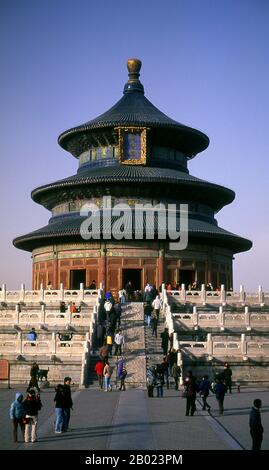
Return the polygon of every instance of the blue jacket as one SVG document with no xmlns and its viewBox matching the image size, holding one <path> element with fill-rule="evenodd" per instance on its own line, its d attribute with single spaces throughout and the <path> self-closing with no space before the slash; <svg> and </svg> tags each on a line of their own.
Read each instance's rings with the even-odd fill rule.
<svg viewBox="0 0 269 470">
<path fill-rule="evenodd" d="M 17 392 L 15 397 L 15 401 L 11 404 L 10 411 L 10 419 L 15 419 L 13 418 L 19 419 L 24 417 L 26 413 L 25 406 L 23 402 L 18 401 L 18 398 L 23 396 L 21 392 Z"/>
</svg>

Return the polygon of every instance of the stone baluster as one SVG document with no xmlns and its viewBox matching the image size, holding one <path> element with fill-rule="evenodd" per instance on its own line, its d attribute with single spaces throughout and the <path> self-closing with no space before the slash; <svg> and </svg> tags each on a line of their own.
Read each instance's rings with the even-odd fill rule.
<svg viewBox="0 0 269 470">
<path fill-rule="evenodd" d="M 211 360 L 213 355 L 213 342 L 211 333 L 208 333 L 207 336 L 207 349 L 208 359 Z"/>
<path fill-rule="evenodd" d="M 180 296 L 182 301 L 185 303 L 186 301 L 186 295 L 185 284 L 181 284 L 181 296 Z"/>
<path fill-rule="evenodd" d="M 80 283 L 80 287 L 79 300 L 82 301 L 84 300 L 84 283 Z"/>
<path fill-rule="evenodd" d="M 51 354 L 55 355 L 56 353 L 57 344 L 56 343 L 57 338 L 56 337 L 56 333 L 54 332 L 52 332 L 51 341 Z"/>
<path fill-rule="evenodd" d="M 264 294 L 262 290 L 262 286 L 260 284 L 258 287 L 258 301 L 260 305 L 260 306 L 264 306 Z"/>
<path fill-rule="evenodd" d="M 199 326 L 199 322 L 198 317 L 197 307 L 195 306 L 193 306 L 193 312 L 192 316 L 193 320 L 194 330 L 198 330 Z"/>
<path fill-rule="evenodd" d="M 220 301 L 224 307 L 226 304 L 226 295 L 225 286 L 223 283 L 221 286 L 220 299 Z"/>
<path fill-rule="evenodd" d="M 201 287 L 201 301 L 203 305 L 206 305 L 206 293 L 205 284 L 202 284 Z"/>
<path fill-rule="evenodd" d="M 241 352 L 243 356 L 246 356 L 247 354 L 247 347 L 246 336 L 245 334 L 241 334 Z"/>
<path fill-rule="evenodd" d="M 63 303 L 64 299 L 64 287 L 63 283 L 60 283 L 60 301 L 62 301 Z"/>
<path fill-rule="evenodd" d="M 7 291 L 6 289 L 6 285 L 4 282 L 2 285 L 2 301 L 5 302 L 6 302 L 7 298 L 6 291 Z"/>
<path fill-rule="evenodd" d="M 239 300 L 242 304 L 244 307 L 245 301 L 245 295 L 244 286 L 242 285 L 240 285 Z"/>
<path fill-rule="evenodd" d="M 45 315 L 46 317 L 45 306 L 43 303 L 41 306 L 41 324 L 45 324 L 46 322 Z"/>
<path fill-rule="evenodd" d="M 23 302 L 24 302 L 25 298 L 25 284 L 23 283 L 21 284 L 20 295 L 20 301 Z"/>
<path fill-rule="evenodd" d="M 39 296 L 39 300 L 40 302 L 44 302 L 44 288 L 42 282 L 40 285 Z"/>
<path fill-rule="evenodd" d="M 251 330 L 250 319 L 249 307 L 247 306 L 245 306 L 245 322 L 246 330 L 249 331 Z"/>
<path fill-rule="evenodd" d="M 15 311 L 16 309 L 16 324 L 19 325 L 20 321 L 20 304 L 16 304 Z"/>
<path fill-rule="evenodd" d="M 69 325 L 71 325 L 72 321 L 72 316 L 71 307 L 70 303 L 67 308 L 68 326 Z"/>
<path fill-rule="evenodd" d="M 21 355 L 23 352 L 23 343 L 22 332 L 18 332 L 17 337 L 17 343 L 18 347 L 17 348 L 17 352 Z"/>
<path fill-rule="evenodd" d="M 219 322 L 220 330 L 223 331 L 225 330 L 225 315 L 223 311 L 223 306 L 219 306 Z"/>
</svg>

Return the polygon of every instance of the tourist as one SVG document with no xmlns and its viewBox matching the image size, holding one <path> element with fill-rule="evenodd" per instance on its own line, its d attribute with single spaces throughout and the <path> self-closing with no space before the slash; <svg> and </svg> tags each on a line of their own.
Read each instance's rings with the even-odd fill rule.
<svg viewBox="0 0 269 470">
<path fill-rule="evenodd" d="M 64 389 L 62 384 L 58 384 L 56 388 L 55 389 L 56 393 L 54 398 L 55 406 L 55 432 L 56 434 L 60 434 L 62 433 L 64 418 L 64 408 L 65 404 Z"/>
<path fill-rule="evenodd" d="M 121 304 L 120 302 L 116 302 L 114 306 L 114 310 L 116 318 L 116 323 L 118 328 L 120 327 L 121 319 L 121 315 L 122 311 Z"/>
<path fill-rule="evenodd" d="M 110 392 L 112 391 L 112 387 L 110 381 L 111 381 L 111 377 L 113 372 L 113 368 L 110 365 L 108 361 L 106 361 L 103 371 L 103 373 L 105 380 L 105 392 Z"/>
<path fill-rule="evenodd" d="M 28 395 L 24 401 L 25 411 L 25 419 L 24 417 L 25 425 L 25 442 L 27 443 L 31 441 L 33 443 L 37 441 L 37 433 L 38 413 L 42 406 L 42 404 L 39 395 L 36 394 L 34 389 L 30 389 Z"/>
<path fill-rule="evenodd" d="M 219 413 L 222 415 L 224 411 L 224 400 L 226 391 L 226 387 L 224 384 L 221 376 L 220 376 L 215 379 L 216 383 L 214 390 L 219 407 Z"/>
<path fill-rule="evenodd" d="M 99 322 L 96 329 L 96 333 L 97 343 L 98 347 L 101 347 L 103 345 L 105 332 L 105 326 L 100 323 Z"/>
<path fill-rule="evenodd" d="M 128 281 L 125 287 L 126 294 L 126 298 L 128 302 L 131 301 L 132 301 L 133 289 L 131 281 Z"/>
<path fill-rule="evenodd" d="M 179 378 L 181 377 L 181 370 L 180 366 L 179 366 L 175 363 L 174 363 L 171 370 L 171 375 L 174 379 L 175 383 L 175 390 L 179 390 L 178 389 Z"/>
<path fill-rule="evenodd" d="M 124 344 L 124 336 L 121 330 L 117 330 L 114 340 L 115 344 L 115 350 L 114 355 L 122 355 L 122 348 Z"/>
<path fill-rule="evenodd" d="M 169 388 L 169 365 L 167 356 L 165 356 L 163 357 L 163 361 L 160 365 L 161 370 L 162 370 L 164 381 L 166 381 L 166 386 L 168 390 Z"/>
<path fill-rule="evenodd" d="M 124 303 L 125 303 L 126 299 L 126 293 L 125 289 L 120 289 L 119 292 L 119 299 L 121 304 Z"/>
<path fill-rule="evenodd" d="M 190 416 L 189 415 L 190 412 L 192 417 L 193 416 L 195 411 L 196 411 L 196 395 L 197 389 L 196 378 L 192 375 L 192 371 L 188 371 L 186 377 L 184 384 L 186 395 L 186 416 Z"/>
<path fill-rule="evenodd" d="M 126 389 L 125 384 L 125 380 L 127 375 L 127 371 L 125 366 L 123 357 L 121 357 L 117 364 L 117 372 L 118 378 L 121 380 L 119 390 L 125 391 Z"/>
<path fill-rule="evenodd" d="M 64 395 L 63 420 L 62 432 L 67 432 L 69 428 L 70 414 L 70 410 L 73 409 L 73 403 L 71 393 L 71 377 L 65 377 L 64 379 L 63 392 Z"/>
<path fill-rule="evenodd" d="M 199 387 L 200 391 L 200 395 L 202 399 L 203 403 L 203 408 L 201 408 L 205 411 L 207 407 L 208 412 L 211 408 L 210 406 L 207 402 L 207 397 L 209 396 L 209 392 L 210 390 L 213 392 L 210 381 L 208 379 L 208 375 L 204 375 Z"/>
<path fill-rule="evenodd" d="M 52 286 L 51 281 L 48 281 L 47 290 L 52 290 Z"/>
<path fill-rule="evenodd" d="M 260 450 L 263 438 L 263 434 L 264 430 L 261 421 L 260 409 L 262 405 L 262 403 L 260 399 L 255 399 L 253 403 L 253 406 L 250 412 L 249 419 L 250 432 L 252 440 L 252 450 Z"/>
<path fill-rule="evenodd" d="M 63 302 L 60 302 L 60 313 L 65 313 L 66 311 L 66 307 L 65 302 L 61 301 Z"/>
<path fill-rule="evenodd" d="M 113 339 L 113 335 L 111 331 L 108 331 L 106 338 L 106 342 L 108 347 L 108 353 L 111 357 L 112 355 L 112 351 Z"/>
<path fill-rule="evenodd" d="M 163 350 L 163 355 L 166 356 L 167 356 L 168 348 L 169 338 L 169 334 L 167 326 L 162 333 L 161 332 L 161 336 L 160 334 L 161 340 L 161 346 Z"/>
<path fill-rule="evenodd" d="M 232 371 L 229 364 L 227 363 L 225 363 L 223 373 L 223 377 L 226 388 L 226 391 L 230 390 L 229 391 L 229 393 L 232 393 Z"/>
<path fill-rule="evenodd" d="M 34 327 L 32 327 L 32 329 L 28 332 L 27 337 L 28 341 L 31 341 L 31 346 L 36 346 L 37 334 Z"/>
<path fill-rule="evenodd" d="M 100 356 L 101 360 L 105 362 L 105 361 L 109 360 L 108 359 L 109 348 L 106 342 L 106 338 L 105 340 L 105 344 L 101 347 L 100 352 Z"/>
<path fill-rule="evenodd" d="M 151 316 L 152 335 L 153 337 L 154 335 L 157 339 L 157 330 L 158 320 L 157 316 L 153 310 L 153 312 Z"/>
<path fill-rule="evenodd" d="M 154 366 L 150 366 L 147 372 L 147 383 L 148 397 L 154 397 L 154 390 L 156 374 L 156 369 Z"/>
<path fill-rule="evenodd" d="M 28 393 L 32 388 L 36 388 L 39 393 L 40 391 L 40 389 L 38 383 L 38 379 L 39 367 L 37 363 L 35 362 L 34 362 L 30 370 L 30 381 L 27 390 Z"/>
<path fill-rule="evenodd" d="M 146 321 L 149 328 L 150 326 L 151 321 L 152 307 L 150 303 L 146 303 L 144 306 L 144 314 L 146 318 Z"/>
<path fill-rule="evenodd" d="M 14 442 L 18 442 L 17 432 L 18 426 L 19 425 L 24 439 L 25 426 L 24 422 L 24 418 L 26 413 L 25 408 L 25 406 L 23 402 L 23 396 L 21 392 L 16 392 L 15 399 L 16 400 L 12 402 L 10 409 L 10 419 L 12 420 L 13 424 L 13 436 Z"/>
<path fill-rule="evenodd" d="M 109 324 L 110 320 L 110 313 L 113 307 L 112 302 L 110 300 L 106 300 L 104 304 L 104 309 L 106 313 L 106 319 L 107 325 Z"/>
<path fill-rule="evenodd" d="M 157 397 L 163 397 L 163 393 L 164 377 L 164 373 L 163 369 L 162 364 L 158 364 L 156 367 L 155 384 L 155 385 L 157 389 Z"/>
<path fill-rule="evenodd" d="M 161 300 L 159 295 L 158 294 L 154 300 L 153 299 L 152 306 L 157 316 L 157 317 L 159 321 L 159 315 L 161 307 Z"/>
<path fill-rule="evenodd" d="M 95 365 L 95 369 L 94 369 L 96 373 L 98 378 L 98 382 L 100 390 L 104 389 L 103 388 L 103 376 L 104 362 L 101 360 L 99 360 Z"/>
<path fill-rule="evenodd" d="M 170 375 L 172 375 L 172 368 L 174 364 L 177 364 L 177 353 L 176 349 L 172 348 L 171 348 L 169 353 L 168 355 L 169 371 Z"/>
<path fill-rule="evenodd" d="M 92 290 L 96 290 L 96 283 L 94 279 L 90 285 L 89 289 Z"/>
</svg>

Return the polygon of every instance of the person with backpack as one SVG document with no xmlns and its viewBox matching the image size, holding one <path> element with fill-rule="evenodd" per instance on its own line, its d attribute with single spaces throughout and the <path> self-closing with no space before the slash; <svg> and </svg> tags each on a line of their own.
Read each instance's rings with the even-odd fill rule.
<svg viewBox="0 0 269 470">
<path fill-rule="evenodd" d="M 10 409 L 10 419 L 12 420 L 13 424 L 13 436 L 14 442 L 18 442 L 17 432 L 18 426 L 19 424 L 24 439 L 25 426 L 24 422 L 24 418 L 26 413 L 25 406 L 23 400 L 23 396 L 21 392 L 16 392 L 15 399 L 16 400 L 12 402 Z"/>
<path fill-rule="evenodd" d="M 24 401 L 25 411 L 25 416 L 24 420 L 25 426 L 25 442 L 27 443 L 31 441 L 33 443 L 37 441 L 37 433 L 38 413 L 41 409 L 42 405 L 39 395 L 36 394 L 34 389 L 30 389 L 28 395 Z"/>
</svg>

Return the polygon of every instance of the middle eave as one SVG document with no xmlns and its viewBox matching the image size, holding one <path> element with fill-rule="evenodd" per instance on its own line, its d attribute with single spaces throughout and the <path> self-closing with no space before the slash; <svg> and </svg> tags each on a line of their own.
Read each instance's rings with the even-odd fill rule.
<svg viewBox="0 0 269 470">
<path fill-rule="evenodd" d="M 114 195 L 118 185 L 119 187 L 121 196 L 146 196 L 150 186 L 150 196 L 172 197 L 182 201 L 196 201 L 207 204 L 217 213 L 224 206 L 231 203 L 234 199 L 235 195 L 233 191 L 222 186 L 199 179 L 186 173 L 171 169 L 141 166 L 120 165 L 90 169 L 82 171 L 75 175 L 34 189 L 31 194 L 33 200 L 50 210 L 57 204 L 67 202 L 75 198 L 89 198 L 106 194 L 105 188 L 109 187 L 111 190 L 111 195 Z"/>
</svg>

